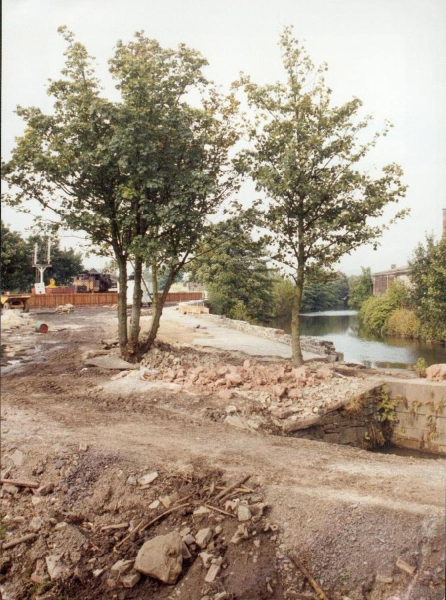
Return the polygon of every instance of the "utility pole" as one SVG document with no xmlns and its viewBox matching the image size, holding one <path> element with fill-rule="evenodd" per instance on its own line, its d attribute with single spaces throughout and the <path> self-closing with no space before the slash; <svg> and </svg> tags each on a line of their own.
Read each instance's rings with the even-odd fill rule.
<svg viewBox="0 0 446 600">
<path fill-rule="evenodd" d="M 51 267 L 51 241 L 48 237 L 47 246 L 47 253 L 46 262 L 42 263 L 38 263 L 38 254 L 39 248 L 37 242 L 34 246 L 34 253 L 33 262 L 32 266 L 37 270 L 40 276 L 40 281 L 35 284 L 35 290 L 37 294 L 45 294 L 44 273 L 47 268 Z"/>
</svg>

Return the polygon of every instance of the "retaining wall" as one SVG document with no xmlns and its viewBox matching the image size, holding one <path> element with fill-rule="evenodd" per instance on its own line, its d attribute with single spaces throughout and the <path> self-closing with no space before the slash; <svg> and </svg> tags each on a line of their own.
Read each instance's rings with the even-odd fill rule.
<svg viewBox="0 0 446 600">
<path fill-rule="evenodd" d="M 291 346 L 291 336 L 287 334 L 282 330 L 253 325 L 245 321 L 230 319 L 224 316 L 211 314 L 207 315 L 202 315 L 199 316 L 220 326 L 227 327 L 260 337 L 281 342 Z M 329 341 L 316 339 L 305 336 L 301 336 L 301 344 L 302 350 L 318 355 L 323 356 L 331 362 L 339 361 L 343 361 L 343 354 L 336 351 L 333 343 Z"/>
<path fill-rule="evenodd" d="M 446 382 L 430 382 L 425 379 L 402 380 L 389 378 L 384 381 L 390 397 L 397 401 L 396 408 L 396 423 L 391 440 L 394 445 L 399 447 L 419 450 L 446 455 Z"/>
</svg>

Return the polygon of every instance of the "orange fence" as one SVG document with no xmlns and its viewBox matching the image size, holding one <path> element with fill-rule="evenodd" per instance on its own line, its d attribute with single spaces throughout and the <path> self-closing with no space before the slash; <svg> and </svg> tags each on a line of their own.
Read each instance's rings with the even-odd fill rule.
<svg viewBox="0 0 446 600">
<path fill-rule="evenodd" d="M 105 293 L 82 293 L 60 294 L 55 293 L 40 295 L 32 295 L 29 299 L 28 304 L 30 308 L 56 307 L 65 304 L 71 304 L 75 306 L 95 306 L 116 304 L 118 296 L 116 292 L 107 292 Z M 167 295 L 166 303 L 172 303 L 199 300 L 203 299 L 203 292 L 172 292 Z"/>
</svg>

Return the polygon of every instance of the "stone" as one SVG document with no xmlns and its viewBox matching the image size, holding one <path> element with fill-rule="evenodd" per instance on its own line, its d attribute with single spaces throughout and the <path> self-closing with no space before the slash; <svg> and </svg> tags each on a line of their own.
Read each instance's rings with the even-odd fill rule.
<svg viewBox="0 0 446 600">
<path fill-rule="evenodd" d="M 150 509 L 154 509 L 158 508 L 160 504 L 160 500 L 156 499 L 158 500 L 154 500 L 149 506 Z"/>
<path fill-rule="evenodd" d="M 114 564 L 111 568 L 111 572 L 116 572 L 120 574 L 124 574 L 130 570 L 131 569 L 134 562 L 133 560 L 129 560 L 121 559 L 114 563 Z"/>
<path fill-rule="evenodd" d="M 141 577 L 140 573 L 136 571 L 133 572 L 128 574 L 120 578 L 120 583 L 126 588 L 133 588 L 139 581 Z"/>
<path fill-rule="evenodd" d="M 195 538 L 190 534 L 188 534 L 184 536 L 183 540 L 186 545 L 191 546 L 189 545 L 195 544 Z"/>
<path fill-rule="evenodd" d="M 37 496 L 33 496 L 31 499 L 31 503 L 35 506 L 41 503 L 43 499 Z"/>
<path fill-rule="evenodd" d="M 69 525 L 66 522 L 62 521 L 55 525 L 55 530 L 60 530 L 64 529 Z"/>
<path fill-rule="evenodd" d="M 155 537 L 144 543 L 137 555 L 135 562 L 135 570 L 139 572 L 152 577 L 168 584 L 175 584 L 182 570 L 182 546 L 183 542 L 180 535 L 176 530 L 165 535 Z"/>
<path fill-rule="evenodd" d="M 213 600 L 226 600 L 230 597 L 229 596 L 227 592 L 221 592 L 217 594 L 213 597 Z"/>
<path fill-rule="evenodd" d="M 225 378 L 228 384 L 233 386 L 237 386 L 243 384 L 243 380 L 242 376 L 238 373 L 234 371 L 231 371 L 225 375 Z"/>
<path fill-rule="evenodd" d="M 193 512 L 193 516 L 196 517 L 202 517 L 209 514 L 211 512 L 210 509 L 207 508 L 203 506 L 200 506 L 200 507 L 194 510 Z"/>
<path fill-rule="evenodd" d="M 159 472 L 155 471 L 141 477 L 139 480 L 139 483 L 141 486 L 150 484 L 151 483 L 158 477 L 158 473 Z"/>
<path fill-rule="evenodd" d="M 405 572 L 411 576 L 413 576 L 414 573 L 416 569 L 416 567 L 411 565 L 405 561 L 400 557 L 397 558 L 396 565 L 397 567 Z"/>
<path fill-rule="evenodd" d="M 200 548 L 204 549 L 208 543 L 212 538 L 212 529 L 210 528 L 204 528 L 200 530 L 199 530 L 195 537 L 196 544 L 201 547 Z"/>
<path fill-rule="evenodd" d="M 240 416 L 236 415 L 228 415 L 224 420 L 225 423 L 232 426 L 242 429 L 250 430 L 248 429 L 250 429 L 248 425 Z"/>
<path fill-rule="evenodd" d="M 184 527 L 184 528 L 180 530 L 180 534 L 182 538 L 183 538 L 192 532 L 190 527 Z"/>
<path fill-rule="evenodd" d="M 376 581 L 380 583 L 386 584 L 390 584 L 393 583 L 393 577 L 388 576 L 381 574 L 378 573 L 376 576 Z"/>
<path fill-rule="evenodd" d="M 59 554 L 57 555 L 50 555 L 45 558 L 48 573 L 52 581 L 56 580 L 60 580 L 66 578 L 69 574 L 67 567 L 63 565 L 61 561 L 63 554 Z"/>
<path fill-rule="evenodd" d="M 182 547 L 182 555 L 183 559 L 190 559 L 192 556 L 186 543 L 183 540 Z"/>
<path fill-rule="evenodd" d="M 206 552 L 200 552 L 199 555 L 203 562 L 203 564 L 205 568 L 209 568 L 211 566 L 211 562 L 214 557 L 215 556 L 210 553 Z"/>
<path fill-rule="evenodd" d="M 245 369 L 249 369 L 251 367 L 251 363 L 249 359 L 246 359 L 245 361 L 244 359 L 243 366 Z"/>
<path fill-rule="evenodd" d="M 207 573 L 205 577 L 205 581 L 206 583 L 210 583 L 214 582 L 219 573 L 221 569 L 221 568 L 220 564 L 212 564 Z"/>
<path fill-rule="evenodd" d="M 41 528 L 43 524 L 43 519 L 37 516 L 32 518 L 28 526 L 28 529 L 33 532 L 38 532 Z"/>
<path fill-rule="evenodd" d="M 9 457 L 10 459 L 13 463 L 15 467 L 18 467 L 22 465 L 23 461 L 23 452 L 18 449 L 16 449 Z"/>
<path fill-rule="evenodd" d="M 170 508 L 170 507 L 172 503 L 170 497 L 167 495 L 163 496 L 160 496 L 159 501 L 160 499 L 160 501 L 166 509 Z"/>
<path fill-rule="evenodd" d="M 49 483 L 38 488 L 36 492 L 38 496 L 45 496 L 51 494 L 54 490 L 54 485 L 53 483 Z"/>
<path fill-rule="evenodd" d="M 104 569 L 96 569 L 94 570 L 93 571 L 93 576 L 96 578 L 100 576 L 104 571 Z"/>
<path fill-rule="evenodd" d="M 229 400 L 233 398 L 234 394 L 230 389 L 220 389 L 219 391 L 218 389 L 217 396 L 220 398 L 224 400 Z"/>
<path fill-rule="evenodd" d="M 88 449 L 88 445 L 86 443 L 82 442 L 79 445 L 79 452 L 82 453 L 86 452 Z"/>
<path fill-rule="evenodd" d="M 255 539 L 253 542 L 253 543 L 256 548 L 259 548 L 261 544 L 260 540 L 259 539 Z"/>
<path fill-rule="evenodd" d="M 233 536 L 230 541 L 230 543 L 237 545 L 242 541 L 249 538 L 249 536 L 247 528 L 245 525 L 239 525 L 237 530 Z"/>
<path fill-rule="evenodd" d="M 5 482 L 2 487 L 2 491 L 3 493 L 7 493 L 11 495 L 15 495 L 19 493 L 19 489 L 17 486 L 10 484 L 6 484 Z"/>
<path fill-rule="evenodd" d="M 104 369 L 115 370 L 139 370 L 139 364 L 133 364 L 119 358 L 120 357 L 104 356 L 99 356 L 91 358 L 86 358 L 83 363 L 87 366 L 92 366 Z"/>
<path fill-rule="evenodd" d="M 252 515 L 250 510 L 248 506 L 242 504 L 238 506 L 237 513 L 237 517 L 240 522 L 248 521 L 251 519 Z"/>
<path fill-rule="evenodd" d="M 446 363 L 441 364 L 436 364 L 429 366 L 426 370 L 426 378 L 430 381 L 441 381 L 446 380 Z"/>
</svg>

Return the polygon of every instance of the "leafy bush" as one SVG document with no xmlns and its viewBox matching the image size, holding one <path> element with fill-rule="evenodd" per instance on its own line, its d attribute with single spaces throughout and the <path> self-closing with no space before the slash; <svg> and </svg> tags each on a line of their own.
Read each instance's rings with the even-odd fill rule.
<svg viewBox="0 0 446 600">
<path fill-rule="evenodd" d="M 370 268 L 361 267 L 362 273 L 360 276 L 353 276 L 349 278 L 349 299 L 348 304 L 350 309 L 359 310 L 365 300 L 372 296 L 373 290 L 373 286 L 371 270 Z"/>
<path fill-rule="evenodd" d="M 295 285 L 289 280 L 279 278 L 274 281 L 272 296 L 272 310 L 274 315 L 280 317 L 290 317 L 292 304 L 295 291 Z"/>
<path fill-rule="evenodd" d="M 421 334 L 423 338 L 446 342 L 446 233 L 439 242 L 435 242 L 433 236 L 427 236 L 426 246 L 419 244 L 410 263 L 412 286 L 410 296 L 411 301 L 415 307 L 415 311 L 421 322 Z"/>
<path fill-rule="evenodd" d="M 360 319 L 365 328 L 371 332 L 382 335 L 387 333 L 388 320 L 394 311 L 400 307 L 403 301 L 407 299 L 408 295 L 407 289 L 402 283 L 394 282 L 389 287 L 385 295 L 368 298 L 362 305 L 359 314 Z"/>
<path fill-rule="evenodd" d="M 420 335 L 420 322 L 417 316 L 412 310 L 404 308 L 398 308 L 390 315 L 387 321 L 387 329 L 386 333 L 389 335 L 410 338 L 418 338 Z"/>
</svg>

